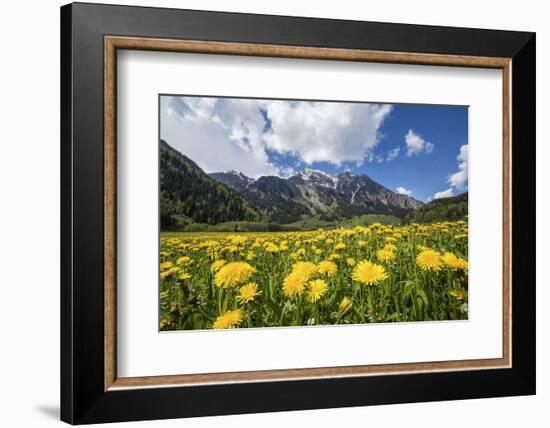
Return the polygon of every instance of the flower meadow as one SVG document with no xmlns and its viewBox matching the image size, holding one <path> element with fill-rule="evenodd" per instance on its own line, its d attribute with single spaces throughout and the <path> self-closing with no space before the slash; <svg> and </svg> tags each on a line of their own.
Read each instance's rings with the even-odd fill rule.
<svg viewBox="0 0 550 428">
<path fill-rule="evenodd" d="M 228 233 L 160 233 L 160 329 L 164 331 L 198 329 L 254 328 L 263 327 L 350 324 L 468 319 L 468 230 L 466 221 L 445 222 L 430 224 L 390 225 L 375 224 L 353 228 L 296 232 Z"/>
</svg>

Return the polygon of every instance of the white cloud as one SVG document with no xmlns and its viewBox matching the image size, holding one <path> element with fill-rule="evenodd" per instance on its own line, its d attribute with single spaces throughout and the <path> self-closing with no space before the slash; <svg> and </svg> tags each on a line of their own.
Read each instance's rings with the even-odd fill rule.
<svg viewBox="0 0 550 428">
<path fill-rule="evenodd" d="M 396 188 L 397 193 L 400 194 L 410 196 L 414 193 L 412 191 L 400 186 Z"/>
<path fill-rule="evenodd" d="M 300 158 L 304 163 L 309 164 L 322 161 L 329 162 L 338 166 L 347 161 L 362 163 L 365 158 L 372 159 L 372 151 L 379 141 L 379 128 L 392 109 L 391 105 L 347 103 L 266 101 L 265 106 L 267 115 L 271 123 L 271 129 L 265 136 L 266 147 L 282 154 L 292 154 Z"/>
<path fill-rule="evenodd" d="M 387 161 L 391 161 L 393 160 L 399 155 L 400 151 L 400 147 L 398 146 L 388 151 L 387 160 Z"/>
<path fill-rule="evenodd" d="M 278 168 L 270 162 L 261 137 L 265 125 L 265 121 L 254 100 L 241 100 L 237 103 L 225 99 L 190 97 L 161 97 L 161 138 L 173 147 L 194 161 L 206 172 L 213 172 L 237 169 L 252 177 L 278 174 Z"/>
<path fill-rule="evenodd" d="M 423 153 L 431 153 L 434 148 L 433 144 L 424 140 L 420 135 L 416 133 L 410 128 L 408 132 L 405 136 L 405 141 L 407 148 L 407 156 L 411 156 L 416 155 Z"/>
<path fill-rule="evenodd" d="M 288 178 L 296 174 L 297 172 L 295 169 L 289 166 L 283 166 L 279 168 L 279 176 L 283 178 Z"/>
<path fill-rule="evenodd" d="M 458 171 L 452 174 L 448 178 L 448 183 L 453 187 L 459 190 L 463 190 L 467 188 L 468 174 L 468 144 L 461 146 L 457 159 L 459 161 L 458 166 Z"/>
<path fill-rule="evenodd" d="M 268 153 L 269 149 L 281 155 L 292 155 L 305 164 L 323 161 L 339 166 L 344 162 L 361 163 L 374 160 L 373 150 L 379 142 L 379 128 L 392 109 L 391 105 L 263 100 L 162 96 L 161 101 L 161 137 L 169 144 L 196 162 L 207 172 L 237 169 L 252 177 L 263 175 L 289 175 L 288 168 L 271 162 Z"/>
<path fill-rule="evenodd" d="M 468 144 L 461 146 L 459 152 L 457 156 L 458 164 L 458 171 L 452 174 L 447 177 L 447 182 L 451 187 L 443 191 L 434 194 L 433 198 L 436 199 L 453 196 L 455 192 L 459 193 L 467 189 L 468 177 Z"/>
<path fill-rule="evenodd" d="M 437 192 L 434 194 L 433 199 L 437 199 L 449 197 L 453 196 L 453 189 L 452 187 L 443 191 Z"/>
</svg>

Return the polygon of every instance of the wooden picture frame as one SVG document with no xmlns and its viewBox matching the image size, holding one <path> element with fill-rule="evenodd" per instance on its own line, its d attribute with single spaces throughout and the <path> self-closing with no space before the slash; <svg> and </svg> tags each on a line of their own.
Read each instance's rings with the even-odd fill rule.
<svg viewBox="0 0 550 428">
<path fill-rule="evenodd" d="M 535 35 L 529 33 L 360 22 L 86 4 L 70 4 L 61 9 L 62 232 L 61 354 L 62 420 L 73 424 L 240 413 L 528 394 L 535 393 L 535 209 L 534 185 L 535 179 Z M 398 364 L 238 372 L 210 374 L 119 378 L 116 369 L 116 51 L 121 49 L 235 55 L 491 68 L 503 70 L 503 293 L 503 358 Z"/>
</svg>

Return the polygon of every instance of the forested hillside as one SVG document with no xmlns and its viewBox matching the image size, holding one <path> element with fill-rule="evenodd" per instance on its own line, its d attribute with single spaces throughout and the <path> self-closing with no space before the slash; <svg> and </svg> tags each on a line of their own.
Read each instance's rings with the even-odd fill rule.
<svg viewBox="0 0 550 428">
<path fill-rule="evenodd" d="M 244 199 L 233 189 L 212 179 L 197 166 L 194 162 L 171 147 L 165 141 L 160 140 L 160 198 L 161 228 L 169 228 L 188 222 L 214 224 L 231 221 L 256 221 L 262 218 L 251 204 Z"/>
<path fill-rule="evenodd" d="M 468 191 L 460 195 L 452 197 L 437 199 L 430 202 L 410 213 L 403 219 L 403 223 L 429 223 L 446 220 L 453 221 L 463 219 L 468 215 Z"/>
</svg>

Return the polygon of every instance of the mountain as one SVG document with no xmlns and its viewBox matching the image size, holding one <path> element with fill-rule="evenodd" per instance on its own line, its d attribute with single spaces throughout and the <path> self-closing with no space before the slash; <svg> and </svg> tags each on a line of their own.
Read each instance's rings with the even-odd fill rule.
<svg viewBox="0 0 550 428">
<path fill-rule="evenodd" d="M 255 180 L 246 176 L 239 171 L 233 170 L 225 172 L 209 174 L 211 178 L 217 181 L 222 182 L 228 185 L 236 190 L 240 192 L 247 188 L 250 184 L 254 182 Z"/>
<path fill-rule="evenodd" d="M 457 196 L 437 199 L 429 202 L 417 210 L 410 213 L 403 218 L 403 223 L 428 223 L 447 220 L 452 221 L 463 219 L 464 217 L 468 215 L 468 192 L 466 192 Z"/>
<path fill-rule="evenodd" d="M 390 214 L 401 218 L 413 210 L 421 207 L 423 203 L 411 197 L 395 193 L 374 181 L 366 175 L 357 175 L 347 172 L 334 176 L 321 171 L 308 168 L 287 179 L 274 176 L 264 176 L 255 180 L 235 171 L 222 172 L 210 174 L 212 178 L 231 187 L 237 191 L 271 221 L 282 223 L 295 222 L 305 217 L 314 215 L 327 220 L 350 217 L 366 214 Z"/>
<path fill-rule="evenodd" d="M 263 176 L 248 185 L 245 190 L 241 191 L 241 195 L 249 201 L 272 222 L 281 223 L 290 223 L 311 215 L 311 212 L 302 200 L 300 189 L 292 183 L 285 179 L 275 176 Z"/>
<path fill-rule="evenodd" d="M 261 220 L 262 216 L 254 207 L 235 190 L 231 187 L 213 179 L 191 160 L 168 145 L 164 140 L 160 140 L 160 194 L 161 228 L 167 228 L 175 226 L 182 222 L 189 222 L 215 224 L 230 221 L 256 221 Z"/>
</svg>

